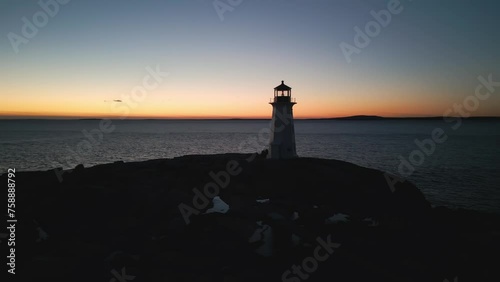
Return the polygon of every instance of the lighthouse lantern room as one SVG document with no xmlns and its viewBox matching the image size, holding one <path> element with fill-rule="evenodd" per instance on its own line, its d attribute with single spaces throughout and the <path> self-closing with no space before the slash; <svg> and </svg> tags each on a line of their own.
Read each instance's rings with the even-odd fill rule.
<svg viewBox="0 0 500 282">
<path fill-rule="evenodd" d="M 296 150 L 293 114 L 292 108 L 296 103 L 294 98 L 292 101 L 291 92 L 291 88 L 282 81 L 281 85 L 274 88 L 274 97 L 270 103 L 273 107 L 271 130 L 271 136 L 269 148 L 268 158 L 275 159 L 289 159 L 297 157 Z"/>
</svg>

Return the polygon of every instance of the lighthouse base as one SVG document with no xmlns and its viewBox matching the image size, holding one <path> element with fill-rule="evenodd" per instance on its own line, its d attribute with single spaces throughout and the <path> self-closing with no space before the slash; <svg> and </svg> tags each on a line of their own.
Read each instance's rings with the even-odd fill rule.
<svg viewBox="0 0 500 282">
<path fill-rule="evenodd" d="M 268 158 L 273 159 L 288 159 L 297 158 L 295 142 L 295 135 L 293 113 L 293 108 L 294 102 L 290 102 L 290 97 L 277 97 L 280 98 L 288 98 L 281 102 L 274 102 L 270 104 L 273 106 L 273 112 L 271 126 L 271 139 L 269 145 L 269 151 Z"/>
<path fill-rule="evenodd" d="M 271 144 L 269 147 L 269 152 L 267 158 L 270 159 L 291 159 L 296 158 L 298 157 L 295 151 L 295 146 L 287 148 L 284 146 L 280 144 L 276 144 L 276 145 Z"/>
</svg>

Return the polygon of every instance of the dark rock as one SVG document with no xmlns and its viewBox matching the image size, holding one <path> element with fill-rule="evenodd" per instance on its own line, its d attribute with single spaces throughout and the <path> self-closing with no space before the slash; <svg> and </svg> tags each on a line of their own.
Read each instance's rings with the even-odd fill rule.
<svg viewBox="0 0 500 282">
<path fill-rule="evenodd" d="M 87 168 L 79 165 L 70 173 L 64 173 L 64 182 L 59 182 L 54 171 L 40 172 L 18 172 L 16 176 L 18 209 L 20 221 L 19 235 L 27 251 L 22 254 L 27 263 L 23 271 L 30 273 L 38 271 L 45 281 L 109 281 L 113 278 L 112 269 L 120 272 L 123 267 L 135 276 L 134 281 L 280 281 L 284 272 L 312 257 L 320 239 L 341 244 L 324 262 L 318 262 L 317 271 L 309 274 L 307 281 L 442 281 L 456 277 L 461 281 L 500 281 L 493 270 L 500 264 L 497 255 L 500 251 L 500 221 L 499 216 L 470 211 L 431 207 L 421 192 L 409 181 L 399 182 L 393 193 L 382 172 L 340 161 L 308 158 L 288 160 L 267 160 L 263 152 L 257 155 L 231 154 L 204 156 L 197 155 L 141 162 L 105 164 Z M 212 196 L 218 196 L 230 206 L 228 212 L 204 214 L 212 205 Z M 347 214 L 348 220 L 325 225 L 326 220 L 336 214 Z M 180 209 L 181 203 L 191 208 L 188 225 Z M 42 228 L 49 236 L 47 240 L 37 242 L 37 228 Z M 229 176 L 227 168 L 229 162 L 237 162 L 238 173 Z M 208 188 L 213 190 L 218 185 L 218 194 L 199 196 Z M 56 264 L 58 271 L 48 271 Z M 0 180 L 5 183 L 4 175 Z"/>
</svg>

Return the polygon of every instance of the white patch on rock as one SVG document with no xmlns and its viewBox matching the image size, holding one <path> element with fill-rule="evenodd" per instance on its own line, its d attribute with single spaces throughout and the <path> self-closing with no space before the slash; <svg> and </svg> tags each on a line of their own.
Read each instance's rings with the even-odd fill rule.
<svg viewBox="0 0 500 282">
<path fill-rule="evenodd" d="M 325 224 L 336 224 L 342 222 L 347 222 L 349 221 L 348 217 L 350 216 L 345 214 L 339 213 L 337 214 L 335 214 L 329 218 L 325 220 Z"/>
<path fill-rule="evenodd" d="M 228 212 L 229 208 L 229 205 L 222 200 L 219 196 L 217 196 L 212 199 L 213 207 L 207 210 L 204 214 L 216 213 L 220 213 L 224 214 Z"/>
<path fill-rule="evenodd" d="M 258 221 L 257 224 L 259 226 L 249 238 L 249 243 L 261 242 L 261 245 L 254 251 L 263 256 L 268 257 L 272 256 L 273 252 L 273 234 L 271 226 L 265 224 L 264 225 L 262 221 Z"/>
<path fill-rule="evenodd" d="M 259 199 L 261 200 L 256 200 L 256 202 L 263 204 L 263 203 L 267 203 L 271 200 L 269 199 Z"/>
</svg>

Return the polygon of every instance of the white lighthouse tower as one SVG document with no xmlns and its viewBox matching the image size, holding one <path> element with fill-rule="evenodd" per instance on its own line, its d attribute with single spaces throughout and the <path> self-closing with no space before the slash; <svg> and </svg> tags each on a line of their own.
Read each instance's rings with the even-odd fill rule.
<svg viewBox="0 0 500 282">
<path fill-rule="evenodd" d="M 291 88 L 282 81 L 281 85 L 274 88 L 274 98 L 270 103 L 273 107 L 272 121 L 271 126 L 271 136 L 269 148 L 268 158 L 275 159 L 288 159 L 297 157 L 296 150 L 293 114 L 292 108 L 296 103 L 294 98 L 292 101 L 291 94 Z"/>
</svg>

